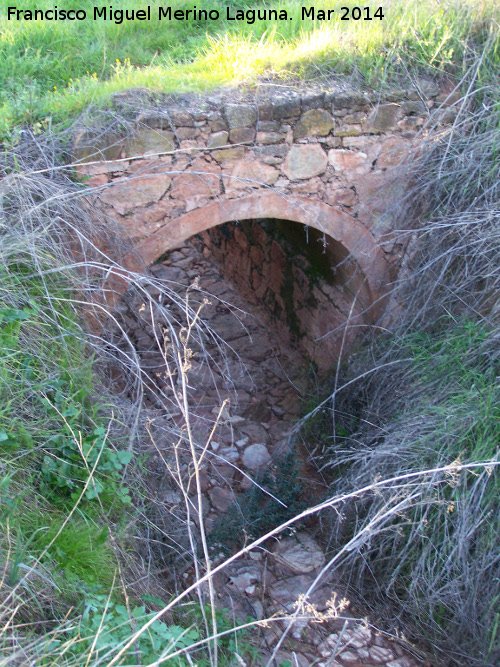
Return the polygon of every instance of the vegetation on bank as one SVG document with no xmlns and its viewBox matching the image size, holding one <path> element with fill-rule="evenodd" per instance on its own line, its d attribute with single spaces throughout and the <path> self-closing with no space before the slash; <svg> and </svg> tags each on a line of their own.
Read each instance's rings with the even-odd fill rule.
<svg viewBox="0 0 500 667">
<path fill-rule="evenodd" d="M 153 612 L 166 604 L 171 593 L 160 589 L 131 535 L 150 534 L 143 523 L 149 499 L 139 480 L 145 460 L 136 456 L 138 404 L 118 400 L 105 386 L 105 361 L 111 344 L 82 327 L 83 304 L 96 294 L 111 260 L 95 252 L 92 235 L 111 232 L 89 228 L 76 186 L 57 167 L 67 138 L 62 132 L 74 113 L 106 102 L 111 94 L 135 86 L 162 92 L 208 89 L 223 84 L 255 83 L 260 77 L 284 80 L 337 76 L 376 87 L 411 75 L 448 76 L 466 92 L 466 110 L 442 141 L 429 145 L 411 167 L 414 186 L 398 213 L 403 221 L 408 208 L 419 210 L 418 243 L 412 278 L 400 285 L 402 313 L 392 333 L 378 337 L 365 355 L 359 353 L 343 368 L 335 392 L 335 434 L 324 433 L 322 465 L 333 471 L 335 498 L 374 484 L 377 489 L 363 502 L 345 506 L 355 528 L 333 532 L 335 550 L 358 589 L 402 616 L 417 640 L 430 637 L 442 653 L 459 664 L 496 664 L 500 644 L 498 508 L 499 477 L 496 467 L 478 464 L 497 461 L 499 436 L 499 244 L 500 49 L 497 6 L 495 2 L 391 2 L 386 4 L 384 22 L 313 24 L 296 20 L 297 2 L 281 3 L 295 19 L 274 29 L 259 23 L 154 25 L 101 23 L 41 25 L 5 22 L 7 2 L 0 2 L 0 131 L 9 145 L 2 168 L 0 226 L 0 577 L 1 657 L 4 664 L 106 665 L 124 649 L 116 664 L 147 664 L 231 627 L 223 615 L 196 603 L 156 619 Z M 229 664 L 236 652 L 252 654 L 252 648 L 228 634 L 193 654 L 199 664 Z M 76 266 L 68 241 L 76 227 L 85 263 Z M 129 356 L 123 360 L 140 393 L 141 380 Z M 146 622 L 150 631 L 131 640 Z M 144 282 L 130 275 L 144 295 Z M 446 472 L 424 473 L 445 466 Z M 180 655 L 177 664 L 191 664 Z"/>
<path fill-rule="evenodd" d="M 221 12 L 218 21 L 125 21 L 119 24 L 109 20 L 42 22 L 7 20 L 8 0 L 0 0 L 0 136 L 10 137 L 20 125 L 32 124 L 40 131 L 70 120 L 71 116 L 91 104 L 105 104 L 111 94 L 132 88 L 144 88 L 161 93 L 207 90 L 224 85 L 255 84 L 258 78 L 277 79 L 284 83 L 307 78 L 320 80 L 331 74 L 380 89 L 385 83 L 423 74 L 459 78 L 475 63 L 479 64 L 478 81 L 487 81 L 500 67 L 499 9 L 495 0 L 423 1 L 392 0 L 383 4 L 383 18 L 342 20 L 341 6 L 354 7 L 360 4 L 350 0 L 339 4 L 331 21 L 303 19 L 301 7 L 296 1 L 262 2 L 212 0 L 209 8 Z M 227 21 L 226 6 L 235 17 L 237 10 L 272 8 L 285 9 L 290 21 Z M 83 0 L 77 5 L 92 18 L 94 4 L 91 0 Z M 202 5 L 178 0 L 173 7 L 185 10 Z M 120 3 L 120 9 L 137 9 L 136 3 L 126 0 Z M 52 7 L 51 0 L 41 0 L 36 6 L 42 10 Z M 333 6 L 321 0 L 313 5 L 317 10 Z M 162 3 L 155 0 L 150 4 L 154 17 Z M 489 57 L 481 61 L 479 56 L 487 43 Z"/>
<path fill-rule="evenodd" d="M 407 223 L 409 209 L 420 213 L 407 231 L 415 249 L 408 276 L 395 285 L 399 312 L 391 331 L 377 336 L 370 347 L 347 360 L 335 388 L 334 433 L 322 438 L 323 454 L 320 464 L 333 475 L 332 492 L 342 496 L 375 483 L 377 491 L 344 506 L 351 525 L 334 525 L 334 543 L 337 550 L 359 531 L 365 536 L 343 559 L 344 572 L 380 611 L 400 618 L 416 639 L 428 638 L 455 664 L 497 665 L 500 654 L 499 498 L 500 414 L 500 260 L 500 162 L 497 155 L 500 142 L 500 83 L 498 75 L 483 82 L 481 103 L 476 102 L 476 81 L 467 79 L 471 93 L 466 112 L 440 141 L 433 141 L 410 165 L 407 201 L 395 202 L 393 214 L 401 219 L 401 230 Z M 325 432 L 326 421 L 326 411 L 320 421 Z"/>
</svg>

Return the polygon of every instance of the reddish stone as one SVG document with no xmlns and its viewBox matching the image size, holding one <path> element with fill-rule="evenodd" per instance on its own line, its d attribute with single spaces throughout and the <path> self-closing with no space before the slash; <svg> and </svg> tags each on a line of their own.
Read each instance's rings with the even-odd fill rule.
<svg viewBox="0 0 500 667">
<path fill-rule="evenodd" d="M 141 175 L 141 174 L 162 173 L 167 173 L 172 164 L 172 156 L 163 156 L 159 157 L 133 160 L 132 159 L 127 168 L 127 173 Z"/>
<path fill-rule="evenodd" d="M 253 245 L 250 249 L 250 256 L 253 262 L 258 266 L 263 262 L 264 256 L 261 246 L 257 245 Z"/>
<path fill-rule="evenodd" d="M 236 241 L 236 242 L 240 247 L 243 250 L 247 250 L 248 246 L 248 240 L 247 235 L 239 228 L 241 227 L 235 227 L 234 232 L 234 237 Z"/>
<path fill-rule="evenodd" d="M 377 160 L 377 167 L 382 168 L 392 167 L 401 163 L 408 151 L 408 147 L 407 142 L 397 137 L 391 137 L 382 143 L 379 156 Z"/>
<path fill-rule="evenodd" d="M 291 148 L 283 164 L 282 169 L 283 173 L 291 180 L 302 179 L 308 179 L 318 175 L 324 172 L 328 163 L 328 159 L 326 154 L 319 144 L 294 144 Z"/>
<path fill-rule="evenodd" d="M 107 175 L 105 174 L 96 174 L 85 181 L 86 185 L 90 186 L 91 187 L 97 187 L 102 186 L 108 183 L 109 179 Z"/>
<path fill-rule="evenodd" d="M 214 196 L 220 194 L 220 176 L 221 170 L 219 166 L 202 159 L 198 159 L 193 161 L 189 171 L 178 175 L 172 180 L 171 196 L 176 199 L 186 199 L 194 197 L 207 196 Z"/>
<path fill-rule="evenodd" d="M 340 205 L 349 207 L 354 205 L 356 201 L 356 194 L 352 188 L 342 188 L 328 187 L 325 193 L 325 202 L 333 206 Z"/>
<path fill-rule="evenodd" d="M 223 176 L 224 185 L 226 193 L 233 191 L 237 191 L 251 187 L 254 188 L 263 185 L 273 185 L 277 180 L 279 175 L 279 171 L 270 165 L 266 165 L 258 161 L 253 161 L 249 162 L 238 162 L 234 163 L 231 169 L 230 175 Z"/>
<path fill-rule="evenodd" d="M 331 165 L 334 167 L 336 171 L 357 170 L 370 167 L 367 163 L 368 156 L 364 153 L 360 151 L 353 151 L 342 149 L 331 149 L 328 155 L 328 159 Z"/>
<path fill-rule="evenodd" d="M 156 202 L 163 196 L 170 186 L 171 180 L 169 176 L 162 174 L 138 177 L 132 177 L 116 180 L 107 188 L 102 193 L 100 197 L 104 202 L 111 205 L 119 214 L 124 215 L 136 208 L 152 202 Z"/>
<path fill-rule="evenodd" d="M 301 194 L 315 194 L 319 192 L 323 187 L 323 183 L 320 178 L 316 177 L 307 180 L 293 183 L 290 184 L 290 191 L 295 192 Z"/>
</svg>

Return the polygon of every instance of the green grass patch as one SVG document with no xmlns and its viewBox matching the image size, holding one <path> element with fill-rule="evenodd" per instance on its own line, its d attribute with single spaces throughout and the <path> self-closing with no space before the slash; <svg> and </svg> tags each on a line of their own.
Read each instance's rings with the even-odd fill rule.
<svg viewBox="0 0 500 667">
<path fill-rule="evenodd" d="M 389 482 L 367 498 L 358 500 L 355 509 L 358 519 L 355 529 L 392 505 L 417 492 L 414 500 L 402 511 L 389 513 L 382 530 L 373 533 L 354 567 L 363 572 L 365 591 L 381 590 L 396 603 L 401 612 L 431 635 L 436 642 L 450 649 L 450 637 L 484 660 L 489 652 L 500 649 L 498 627 L 489 623 L 500 598 L 498 556 L 500 472 L 496 466 L 478 465 L 496 461 L 500 455 L 500 395 L 497 329 L 486 322 L 444 317 L 426 328 L 379 344 L 382 357 L 406 360 L 401 376 L 375 374 L 368 395 L 380 389 L 385 411 L 385 419 L 377 421 L 377 415 L 369 411 L 360 413 L 370 434 L 359 432 L 346 440 L 341 453 L 330 450 L 330 459 L 344 472 L 333 483 L 339 493 L 352 491 L 374 482 L 399 477 L 399 482 Z M 420 477 L 403 481 L 402 476 L 421 472 Z M 440 473 L 424 473 L 450 465 L 450 470 Z M 460 469 L 462 464 L 478 464 L 467 470 Z M 348 538 L 353 536 L 354 525 L 347 530 Z"/>
<path fill-rule="evenodd" d="M 491 56 L 480 65 L 479 81 L 487 81 L 500 66 L 499 36 L 495 26 L 499 10 L 493 1 L 466 0 L 441 2 L 393 0 L 383 5 L 384 19 L 340 21 L 340 4 L 335 19 L 329 22 L 301 20 L 301 9 L 296 2 L 233 2 L 228 5 L 233 13 L 240 7 L 285 9 L 292 20 L 273 22 L 227 21 L 223 0 L 213 0 L 209 7 L 221 12 L 220 21 L 137 21 L 118 24 L 111 21 L 53 22 L 6 21 L 8 0 L 0 0 L 0 134 L 7 136 L 17 125 L 28 123 L 41 131 L 55 122 L 66 121 L 89 104 L 104 104 L 113 93 L 132 88 L 144 88 L 161 93 L 212 89 L 219 86 L 250 84 L 262 76 L 286 79 L 315 77 L 319 74 L 356 75 L 357 81 L 380 87 L 400 74 L 408 82 L 408 73 L 460 77 L 487 45 Z M 93 3 L 84 0 L 78 5 L 92 15 Z M 173 6 L 178 9 L 193 8 L 193 3 L 178 1 Z M 42 10 L 53 6 L 49 0 L 42 0 L 36 6 Z M 122 9 L 138 8 L 129 0 L 119 4 Z M 331 8 L 331 3 L 319 2 L 315 8 Z M 151 4 L 154 16 L 160 3 L 156 1 Z M 357 6 L 350 0 L 341 5 Z"/>
</svg>

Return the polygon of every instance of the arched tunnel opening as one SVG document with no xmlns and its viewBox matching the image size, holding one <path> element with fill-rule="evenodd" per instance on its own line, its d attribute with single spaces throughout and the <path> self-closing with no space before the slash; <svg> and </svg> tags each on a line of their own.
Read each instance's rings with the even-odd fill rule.
<svg viewBox="0 0 500 667">
<path fill-rule="evenodd" d="M 192 242 L 219 270 L 223 278 L 230 281 L 247 301 L 252 304 L 285 343 L 300 351 L 324 373 L 334 365 L 342 352 L 347 352 L 369 320 L 370 293 L 364 277 L 357 264 L 343 245 L 322 231 L 293 221 L 267 218 L 229 222 L 207 230 L 193 238 Z"/>
<path fill-rule="evenodd" d="M 188 489 L 191 472 L 190 446 L 205 454 L 199 472 L 207 532 L 214 547 L 230 550 L 242 545 L 246 534 L 258 536 L 321 498 L 328 484 L 309 455 L 308 443 L 291 436 L 307 405 L 321 397 L 310 395 L 311 384 L 328 380 L 340 358 L 346 358 L 370 323 L 371 294 L 366 278 L 348 248 L 321 230 L 298 222 L 276 218 L 255 218 L 229 221 L 201 231 L 160 255 L 150 267 L 151 280 L 143 292 L 125 293 L 119 310 L 139 361 L 144 403 L 158 429 L 151 461 L 156 461 L 157 447 L 164 457 L 180 451 L 174 466 Z M 203 325 L 202 330 L 186 334 L 186 303 Z M 176 491 L 166 490 L 152 468 L 151 476 L 154 493 L 177 498 Z M 180 363 L 176 363 L 173 340 L 180 340 Z M 161 289 L 169 287 L 169 296 Z"/>
<path fill-rule="evenodd" d="M 235 400 L 241 405 L 246 403 L 245 391 L 249 391 L 254 403 L 253 388 L 238 386 L 239 364 L 263 387 L 273 382 L 273 377 L 262 377 L 262 369 L 255 366 L 276 358 L 289 378 L 313 372 L 315 378 L 326 379 L 348 355 L 372 323 L 372 294 L 365 275 L 349 250 L 341 243 L 320 229 L 287 219 L 253 218 L 244 220 L 232 220 L 203 230 L 160 255 L 150 268 L 150 272 L 159 285 L 146 287 L 154 300 L 162 301 L 161 284 L 169 288 L 171 301 L 163 315 L 156 316 L 140 294 L 124 295 L 121 309 L 125 318 L 124 326 L 131 334 L 131 340 L 150 381 L 151 390 L 146 393 L 146 403 L 158 406 L 166 403 L 156 391 L 165 389 L 170 383 L 161 375 L 165 362 L 163 348 L 168 337 L 164 333 L 165 316 L 181 323 L 187 294 L 191 306 L 200 307 L 199 317 L 214 334 L 215 338 L 202 342 L 203 359 L 191 361 L 191 370 L 198 363 L 206 366 L 190 384 L 204 396 L 198 400 L 198 408 L 206 403 L 206 396 L 212 394 L 211 410 L 227 395 L 219 389 L 229 390 L 233 385 L 239 393 Z M 268 405 L 254 411 L 264 423 L 271 413 Z M 288 419 L 298 418 L 297 408 L 291 411 L 284 409 Z M 217 348 L 220 342 L 228 344 L 224 355 Z M 290 397 L 287 404 L 297 404 Z"/>
<path fill-rule="evenodd" d="M 146 466 L 141 480 L 153 500 L 148 512 L 155 544 L 152 555 L 162 572 L 184 571 L 189 578 L 194 574 L 182 556 L 191 549 L 194 526 L 204 532 L 210 557 L 216 565 L 251 541 L 264 536 L 326 498 L 330 481 L 317 454 L 319 447 L 330 447 L 335 426 L 330 413 L 323 416 L 321 442 L 310 428 L 296 430 L 303 414 L 319 405 L 321 385 L 328 388 L 338 360 L 346 359 L 372 322 L 373 284 L 361 269 L 362 255 L 321 230 L 295 221 L 273 217 L 232 220 L 198 231 L 157 256 L 144 277 L 144 288 L 127 290 L 117 310 L 136 354 L 148 442 L 144 447 Z M 297 532 L 278 541 L 270 536 L 260 549 L 240 559 L 222 575 L 217 587 L 220 605 L 231 606 L 237 615 L 261 616 L 263 606 L 270 609 L 277 598 L 287 605 L 296 594 L 280 567 L 299 549 L 301 561 L 292 563 L 299 595 L 313 582 L 311 561 L 320 567 L 330 546 L 330 528 L 338 517 L 327 511 L 296 524 Z M 253 579 L 260 581 L 268 562 L 262 553 L 273 553 L 271 583 L 261 600 L 254 599 Z M 240 570 L 244 572 L 245 588 L 238 590 Z M 135 399 L 133 385 L 122 389 Z M 190 326 L 198 317 L 199 329 Z"/>
</svg>

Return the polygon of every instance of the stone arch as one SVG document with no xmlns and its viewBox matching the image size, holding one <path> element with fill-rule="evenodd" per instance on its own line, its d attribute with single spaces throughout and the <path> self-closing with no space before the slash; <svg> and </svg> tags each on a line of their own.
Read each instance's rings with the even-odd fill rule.
<svg viewBox="0 0 500 667">
<path fill-rule="evenodd" d="M 381 313 L 390 282 L 389 265 L 382 250 L 366 227 L 341 210 L 305 197 L 294 197 L 281 195 L 272 191 L 266 193 L 262 192 L 232 200 L 217 201 L 206 206 L 192 211 L 170 221 L 137 245 L 134 252 L 135 258 L 130 254 L 125 263 L 136 266 L 137 253 L 144 264 L 149 266 L 164 253 L 196 234 L 227 222 L 263 218 L 272 218 L 301 223 L 325 233 L 344 247 L 359 268 L 366 282 L 369 299 L 373 305 L 372 318 L 376 317 Z"/>
</svg>

